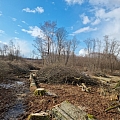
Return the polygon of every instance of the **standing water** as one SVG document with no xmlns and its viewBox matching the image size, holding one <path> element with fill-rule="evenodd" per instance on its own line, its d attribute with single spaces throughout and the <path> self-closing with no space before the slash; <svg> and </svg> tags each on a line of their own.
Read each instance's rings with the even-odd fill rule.
<svg viewBox="0 0 120 120">
<path fill-rule="evenodd" d="M 14 89 L 15 94 L 14 92 L 15 95 L 16 93 L 16 99 L 14 103 L 10 108 L 9 106 L 7 110 L 4 114 L 4 119 L 2 120 L 18 120 L 18 118 L 16 118 L 25 112 L 25 105 L 23 104 L 24 100 L 23 102 L 25 95 L 26 97 L 26 93 L 29 91 L 25 89 L 26 87 L 25 88 L 25 83 L 20 81 L 13 81 L 15 82 L 11 84 L 7 84 L 1 83 L 0 86 L 6 89 L 10 89 L 10 88 Z"/>
</svg>

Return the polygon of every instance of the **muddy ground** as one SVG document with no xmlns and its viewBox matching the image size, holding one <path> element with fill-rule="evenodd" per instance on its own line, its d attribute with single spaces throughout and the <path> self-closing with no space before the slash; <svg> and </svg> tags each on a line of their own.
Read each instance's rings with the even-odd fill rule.
<svg viewBox="0 0 120 120">
<path fill-rule="evenodd" d="M 35 96 L 29 89 L 30 83 L 29 78 L 24 77 L 30 74 L 28 72 L 31 67 L 27 62 L 27 66 L 25 63 L 27 70 L 27 74 L 21 74 L 26 72 L 25 70 L 21 69 L 17 70 L 19 69 L 15 66 L 16 67 L 12 66 L 12 72 L 9 68 L 8 73 L 13 75 L 11 75 L 2 80 L 0 80 L 0 120 L 26 120 L 29 114 L 42 111 L 46 111 L 52 109 L 52 107 L 66 100 L 75 105 L 80 107 L 86 111 L 88 113 L 94 115 L 97 119 L 98 120 L 120 120 L 120 112 L 116 109 L 108 111 L 110 112 L 105 112 L 105 109 L 108 108 L 111 102 L 109 97 L 100 95 L 99 91 L 98 90 L 98 86 L 90 86 L 91 88 L 91 92 L 89 93 L 82 91 L 81 88 L 76 85 L 60 84 L 52 84 L 42 83 L 38 84 L 38 86 L 44 88 L 48 91 L 57 95 L 58 96 L 47 96 L 49 95 L 41 96 Z M 118 77 L 114 79 L 110 79 L 114 84 L 116 79 L 120 80 L 119 77 Z M 99 77 L 96 79 L 100 78 L 100 80 L 105 78 Z M 109 83 L 109 79 L 105 79 L 104 81 L 108 81 Z M 20 70 L 21 75 L 19 76 L 18 74 Z M 24 67 L 19 67 L 22 68 Z"/>
<path fill-rule="evenodd" d="M 14 77 L 15 78 L 12 78 L 0 81 L 0 120 L 18 120 L 20 115 L 25 113 L 26 109 L 26 104 L 27 106 L 26 101 L 27 95 L 29 92 L 29 81 L 26 79 Z"/>
<path fill-rule="evenodd" d="M 46 96 L 48 95 L 42 96 L 36 96 L 31 92 L 29 90 L 29 79 L 23 78 L 15 78 L 17 79 L 12 79 L 1 81 L 0 86 L 0 120 L 26 120 L 26 119 L 30 113 L 34 113 L 40 111 L 45 111 L 49 110 L 54 106 L 66 100 L 75 105 L 81 107 L 88 113 L 93 115 L 99 120 L 119 120 L 120 118 L 120 113 L 115 109 L 108 112 L 105 112 L 105 109 L 109 106 L 110 100 L 108 97 L 102 96 L 98 92 L 96 87 L 92 87 L 91 92 L 92 93 L 83 92 L 78 86 L 72 85 L 65 85 L 67 84 L 62 85 L 48 84 L 42 83 L 38 86 L 45 88 L 46 90 L 56 94 L 57 96 L 58 97 L 52 96 Z"/>
</svg>

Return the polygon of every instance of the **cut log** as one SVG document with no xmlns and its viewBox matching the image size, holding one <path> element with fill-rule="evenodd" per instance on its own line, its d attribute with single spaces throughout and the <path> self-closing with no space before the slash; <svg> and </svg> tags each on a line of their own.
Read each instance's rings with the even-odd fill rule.
<svg viewBox="0 0 120 120">
<path fill-rule="evenodd" d="M 34 92 L 35 95 L 41 95 L 42 96 L 46 94 L 46 90 L 43 88 L 37 88 Z"/>
<path fill-rule="evenodd" d="M 30 91 L 33 92 L 37 89 L 37 84 L 36 86 L 35 80 L 32 73 L 30 75 L 30 79 L 29 77 L 30 81 Z"/>
<path fill-rule="evenodd" d="M 52 109 L 52 113 L 53 117 L 55 117 L 56 120 L 87 120 L 87 116 L 86 112 L 85 112 L 77 107 L 66 101 L 65 101 L 60 104 L 56 106 Z"/>
<path fill-rule="evenodd" d="M 33 92 L 37 89 L 37 87 L 35 83 L 31 83 L 30 86 L 30 91 Z"/>
<path fill-rule="evenodd" d="M 50 120 L 49 114 L 45 112 L 42 112 L 38 113 L 33 113 L 30 115 L 29 115 L 27 120 Z"/>
<path fill-rule="evenodd" d="M 58 96 L 54 93 L 49 91 L 46 91 L 46 95 L 56 97 Z"/>
</svg>

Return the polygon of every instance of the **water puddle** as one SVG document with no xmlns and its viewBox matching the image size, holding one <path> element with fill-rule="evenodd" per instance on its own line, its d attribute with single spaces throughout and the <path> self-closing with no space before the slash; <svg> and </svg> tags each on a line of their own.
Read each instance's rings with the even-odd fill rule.
<svg viewBox="0 0 120 120">
<path fill-rule="evenodd" d="M 15 81 L 12 83 L 7 83 L 9 84 L 3 83 L 1 83 L 0 86 L 1 87 L 6 89 L 10 89 L 11 88 L 15 90 L 13 91 L 17 91 L 15 93 L 17 97 L 14 103 L 14 105 L 9 108 L 7 110 L 4 114 L 4 119 L 2 120 L 18 120 L 18 118 L 16 118 L 25 112 L 25 107 L 27 107 L 23 104 L 24 102 L 24 98 L 26 95 L 28 91 L 28 88 L 25 87 L 25 83 L 21 81 Z M 7 106 L 9 107 L 9 105 Z"/>
<path fill-rule="evenodd" d="M 14 86 L 14 84 L 9 84 L 1 83 L 0 86 L 1 87 L 7 89 L 15 87 Z"/>
<path fill-rule="evenodd" d="M 10 108 L 9 109 L 5 114 L 4 116 L 4 120 L 18 120 L 17 117 L 25 112 L 25 105 L 24 107 L 22 101 L 17 101 L 15 105 Z"/>
<path fill-rule="evenodd" d="M 2 83 L 1 82 L 0 87 L 7 89 L 20 86 L 24 85 L 24 82 L 18 81 L 13 82 L 15 83 L 6 83 L 8 84 Z"/>
</svg>

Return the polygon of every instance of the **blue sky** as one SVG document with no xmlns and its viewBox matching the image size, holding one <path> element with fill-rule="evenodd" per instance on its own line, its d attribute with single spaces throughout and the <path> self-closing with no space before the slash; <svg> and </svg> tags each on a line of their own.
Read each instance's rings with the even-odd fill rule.
<svg viewBox="0 0 120 120">
<path fill-rule="evenodd" d="M 29 57 L 31 56 L 31 51 L 34 49 L 32 45 L 35 38 L 36 37 L 40 34 L 40 24 L 43 24 L 45 20 L 46 21 L 50 20 L 53 21 L 57 21 L 57 27 L 64 27 L 68 31 L 69 37 L 70 38 L 74 36 L 76 36 L 80 43 L 76 51 L 77 56 L 80 52 L 85 52 L 82 50 L 86 47 L 82 41 L 88 38 L 98 38 L 103 39 L 104 34 L 105 35 L 110 35 L 108 36 L 118 39 L 120 42 L 120 0 L 0 0 L 0 43 L 7 43 L 12 39 L 15 43 L 20 45 L 22 55 Z"/>
</svg>

